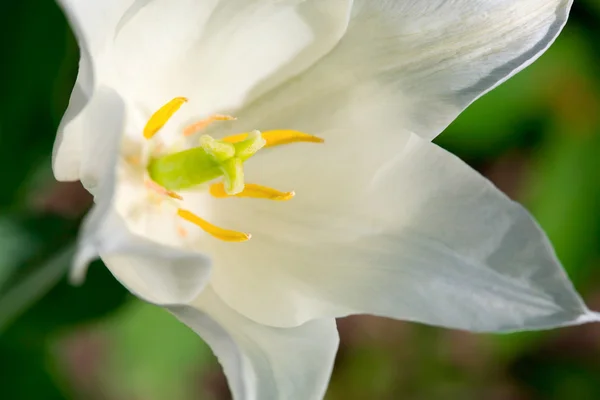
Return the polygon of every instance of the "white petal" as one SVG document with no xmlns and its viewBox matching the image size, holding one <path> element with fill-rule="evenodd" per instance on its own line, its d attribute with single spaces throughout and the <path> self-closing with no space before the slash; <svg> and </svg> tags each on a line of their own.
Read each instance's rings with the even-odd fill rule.
<svg viewBox="0 0 600 400">
<path fill-rule="evenodd" d="M 470 103 L 531 63 L 553 42 L 565 23 L 572 0 L 460 0 L 456 1 L 434 0 L 405 0 L 391 1 L 357 0 L 354 4 L 351 20 L 346 33 L 336 48 L 305 73 L 262 98 L 245 113 L 238 113 L 239 119 L 247 122 L 245 129 L 276 129 L 282 127 L 301 130 L 322 135 L 337 127 L 339 119 L 364 125 L 369 118 L 374 122 L 370 130 L 405 128 L 429 139 L 435 137 Z"/>
<path fill-rule="evenodd" d="M 335 45 L 344 33 L 349 19 L 351 0 L 268 1 L 245 0 L 189 1 L 153 0 L 120 26 L 116 34 L 112 58 L 113 73 L 106 78 L 123 91 L 141 107 L 153 110 L 169 99 L 178 96 L 185 96 L 192 100 L 196 118 L 234 108 L 312 65 Z"/>
<path fill-rule="evenodd" d="M 128 289 L 147 301 L 159 304 L 171 304 L 187 302 L 195 298 L 205 285 L 209 276 L 209 260 L 199 254 L 164 246 L 132 234 L 114 208 L 113 200 L 116 180 L 116 166 L 119 158 L 124 107 L 119 97 L 113 90 L 102 87 L 97 90 L 89 107 L 95 112 L 83 115 L 89 118 L 86 132 L 88 141 L 84 142 L 85 149 L 81 171 L 82 180 L 95 195 L 96 204 L 84 222 L 72 273 L 72 277 L 75 282 L 82 282 L 88 265 L 95 258 L 101 257 L 111 271 Z"/>
<path fill-rule="evenodd" d="M 89 263 L 97 258 L 101 258 L 110 271 L 122 284 L 139 297 L 149 302 L 161 305 L 188 303 L 198 296 L 208 282 L 210 275 L 210 260 L 201 254 L 160 244 L 137 235 L 132 232 L 115 209 L 114 200 L 116 178 L 116 163 L 107 172 L 98 188 L 95 198 L 96 204 L 86 218 L 83 224 L 71 274 L 72 281 L 79 284 L 83 281 Z M 115 162 L 119 151 L 114 151 L 112 159 Z"/>
<path fill-rule="evenodd" d="M 109 0 L 98 2 L 83 0 L 58 0 L 59 4 L 64 11 L 77 40 L 80 50 L 80 58 L 78 76 L 66 111 L 59 126 L 53 153 L 53 169 L 56 179 L 63 181 L 72 181 L 80 179 L 80 160 L 85 159 L 83 143 L 89 140 L 85 131 L 88 117 L 94 119 L 94 114 L 99 113 L 98 106 L 91 107 L 85 112 L 92 115 L 79 116 L 94 96 L 94 92 L 97 85 L 95 66 L 98 57 L 105 52 L 106 44 L 109 39 L 107 32 L 114 27 L 123 11 L 128 7 L 126 1 L 118 0 Z"/>
<path fill-rule="evenodd" d="M 343 35 L 348 22 L 351 0 L 272 1 L 268 0 L 183 0 L 175 2 L 168 0 L 131 0 L 127 1 L 59 0 L 76 35 L 81 51 L 80 70 L 68 109 L 61 123 L 54 151 L 54 169 L 57 179 L 74 180 L 78 178 L 84 132 L 78 114 L 92 112 L 85 107 L 99 85 L 110 86 L 125 98 L 127 105 L 133 109 L 125 129 L 137 135 L 143 130 L 138 121 L 146 121 L 153 112 L 173 97 L 186 96 L 191 100 L 185 123 L 237 106 L 307 68 L 329 51 Z"/>
<path fill-rule="evenodd" d="M 170 311 L 199 334 L 211 347 L 221 362 L 234 398 L 238 400 L 265 400 L 269 399 L 306 400 L 318 400 L 322 399 L 328 383 L 339 341 L 335 321 L 331 319 L 315 320 L 295 328 L 275 328 L 257 324 L 240 315 L 225 305 L 211 289 L 207 288 L 192 306 L 169 307 Z"/>
<path fill-rule="evenodd" d="M 208 281 L 210 273 L 210 261 L 205 257 L 197 253 L 164 246 L 132 234 L 118 214 L 108 205 L 101 203 L 96 205 L 84 223 L 71 277 L 76 284 L 83 281 L 88 264 L 93 260 L 100 257 L 112 273 L 122 284 L 139 297 L 149 302 L 162 305 L 188 303 L 200 293 Z"/>
<path fill-rule="evenodd" d="M 58 4 L 63 10 L 75 35 L 79 45 L 94 56 L 102 54 L 114 37 L 115 30 L 120 21 L 128 10 L 134 8 L 134 4 L 145 3 L 151 2 L 152 0 L 139 1 L 135 0 L 104 0 L 100 2 L 92 0 L 57 0 Z"/>
<path fill-rule="evenodd" d="M 545 235 L 523 208 L 510 200 L 486 180 L 455 157 L 414 134 L 405 146 L 386 148 L 384 141 L 370 148 L 352 136 L 344 148 L 341 142 L 327 143 L 317 150 L 304 147 L 305 156 L 293 155 L 282 148 L 278 164 L 271 154 L 248 163 L 247 179 L 256 176 L 262 184 L 282 183 L 285 175 L 297 194 L 289 203 L 239 199 L 214 200 L 212 220 L 222 225 L 251 232 L 253 239 L 243 244 L 206 243 L 205 247 L 213 259 L 214 273 L 211 283 L 224 301 L 239 312 L 261 323 L 278 326 L 294 326 L 312 318 L 333 317 L 357 313 L 366 313 L 476 331 L 505 331 L 542 328 L 586 322 L 598 318 L 589 313 L 569 282 Z M 360 174 L 362 167 L 368 167 L 372 182 Z M 395 158 L 385 154 L 396 149 Z M 383 154 L 376 169 L 378 154 Z"/>
<path fill-rule="evenodd" d="M 125 118 L 125 106 L 122 98 L 112 89 L 102 86 L 97 89 L 88 105 L 85 113 L 80 113 L 69 122 L 69 126 L 83 133 L 82 135 L 64 135 L 59 132 L 55 146 L 55 154 L 53 154 L 53 167 L 57 179 L 81 179 L 82 183 L 90 192 L 95 193 L 97 189 L 105 179 L 111 180 L 110 175 L 117 159 Z M 78 92 L 77 86 L 74 92 Z"/>
<path fill-rule="evenodd" d="M 106 95 L 106 92 L 102 93 L 90 91 L 88 95 L 85 90 L 84 85 L 80 83 L 80 78 L 86 68 L 82 58 L 78 80 L 72 92 L 69 105 L 60 123 L 52 154 L 52 167 L 56 179 L 60 181 L 72 181 L 87 178 L 91 178 L 90 186 L 95 185 L 94 168 L 89 159 L 91 154 L 89 152 L 93 145 L 102 141 L 106 130 L 112 131 L 118 128 L 119 134 L 123 131 L 124 117 L 123 100 L 117 95 Z M 111 118 L 104 120 L 100 118 L 108 114 Z M 81 113 L 82 109 L 86 109 L 86 113 Z M 81 166 L 85 162 L 88 166 Z"/>
</svg>

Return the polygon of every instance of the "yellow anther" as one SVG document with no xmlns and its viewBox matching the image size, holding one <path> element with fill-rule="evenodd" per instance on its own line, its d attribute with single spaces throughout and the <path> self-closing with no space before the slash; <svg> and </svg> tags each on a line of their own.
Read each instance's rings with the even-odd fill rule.
<svg viewBox="0 0 600 400">
<path fill-rule="evenodd" d="M 199 121 L 186 127 L 183 132 L 184 136 L 190 136 L 212 124 L 213 122 L 220 121 L 227 121 L 236 120 L 236 118 L 232 116 L 226 115 L 216 114 L 204 119 Z"/>
<path fill-rule="evenodd" d="M 143 132 L 143 136 L 148 139 L 152 138 L 165 124 L 178 109 L 186 102 L 187 102 L 187 98 L 183 97 L 176 97 L 167 103 L 152 115 L 144 128 Z"/>
<path fill-rule="evenodd" d="M 284 192 L 271 188 L 254 184 L 250 184 L 246 183 L 242 192 L 232 195 L 227 194 L 223 183 L 211 184 L 209 189 L 211 195 L 217 198 L 238 197 L 243 197 L 264 199 L 278 201 L 287 201 L 293 198 L 295 195 L 295 191 L 288 192 Z"/>
<path fill-rule="evenodd" d="M 147 180 L 145 183 L 146 187 L 147 188 L 161 195 L 167 196 L 178 200 L 183 200 L 183 199 L 180 195 L 175 192 L 166 189 L 161 186 L 155 182 L 151 180 Z"/>
<path fill-rule="evenodd" d="M 223 229 L 212 224 L 206 221 L 190 211 L 182 209 L 178 209 L 177 213 L 179 217 L 199 227 L 206 232 L 216 238 L 228 242 L 243 242 L 250 239 L 251 235 L 246 233 Z"/>
<path fill-rule="evenodd" d="M 265 140 L 266 142 L 265 147 L 270 147 L 299 142 L 323 143 L 324 139 L 298 131 L 292 130 L 273 130 L 260 133 Z M 248 137 L 248 133 L 242 133 L 223 138 L 222 141 L 230 143 L 237 143 L 244 140 Z"/>
</svg>

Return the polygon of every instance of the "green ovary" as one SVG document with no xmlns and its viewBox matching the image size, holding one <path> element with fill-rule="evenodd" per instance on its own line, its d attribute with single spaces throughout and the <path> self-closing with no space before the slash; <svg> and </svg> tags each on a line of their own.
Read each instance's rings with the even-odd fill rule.
<svg viewBox="0 0 600 400">
<path fill-rule="evenodd" d="M 208 154 L 203 149 L 199 147 L 175 153 L 152 159 L 147 168 L 150 178 L 165 189 L 175 191 L 192 188 L 215 179 L 223 175 L 218 163 L 212 160 Z"/>
<path fill-rule="evenodd" d="M 253 155 L 264 146 L 265 142 L 257 131 L 249 136 L 245 141 L 233 144 L 217 140 L 207 135 L 200 138 L 200 147 L 190 149 L 151 159 L 147 167 L 148 174 L 152 180 L 167 190 L 176 191 L 192 188 L 209 182 L 220 177 L 224 178 L 225 189 L 228 194 L 233 195 L 241 192 L 244 188 L 244 177 L 242 163 Z"/>
</svg>

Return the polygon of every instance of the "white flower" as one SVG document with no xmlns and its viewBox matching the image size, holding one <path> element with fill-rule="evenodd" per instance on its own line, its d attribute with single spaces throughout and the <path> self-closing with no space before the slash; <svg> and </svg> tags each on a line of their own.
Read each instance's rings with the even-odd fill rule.
<svg viewBox="0 0 600 400">
<path fill-rule="evenodd" d="M 102 0 L 59 0 L 82 48 L 79 75 L 55 145 L 54 170 L 58 180 L 81 180 L 95 196 L 96 205 L 84 227 L 73 277 L 82 280 L 88 260 L 99 255 L 116 278 L 141 298 L 166 307 L 210 343 L 224 367 L 236 399 L 319 399 L 325 391 L 338 341 L 334 318 L 354 313 L 366 313 L 473 331 L 505 331 L 546 328 L 598 320 L 574 291 L 544 234 L 528 214 L 460 160 L 430 143 L 467 105 L 532 62 L 550 45 L 566 22 L 571 0 Z"/>
</svg>

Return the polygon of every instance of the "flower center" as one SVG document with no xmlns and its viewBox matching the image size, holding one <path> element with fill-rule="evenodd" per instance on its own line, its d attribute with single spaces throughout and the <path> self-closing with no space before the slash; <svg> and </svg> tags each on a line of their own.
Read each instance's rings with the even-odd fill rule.
<svg viewBox="0 0 600 400">
<path fill-rule="evenodd" d="M 275 201 L 288 201 L 294 196 L 294 192 L 284 192 L 256 184 L 245 182 L 243 164 L 263 148 L 299 142 L 323 143 L 323 139 L 294 130 L 274 130 L 262 132 L 255 130 L 249 133 L 243 133 L 230 136 L 217 140 L 208 135 L 202 135 L 199 139 L 199 146 L 181 151 L 176 151 L 161 155 L 151 154 L 146 167 L 147 175 L 146 188 L 162 196 L 180 201 L 184 199 L 178 192 L 182 190 L 190 189 L 209 183 L 209 194 L 216 198 L 239 197 L 257 198 Z M 224 229 L 214 225 L 188 210 L 178 207 L 177 216 L 193 224 L 220 240 L 231 242 L 243 242 L 251 238 L 250 234 Z M 144 139 L 151 140 L 188 99 L 182 97 L 177 97 L 167 103 L 151 116 L 143 131 Z M 235 118 L 225 115 L 213 115 L 183 129 L 183 136 L 194 135 L 214 122 L 234 120 Z M 185 235 L 185 231 L 181 229 L 180 234 Z"/>
</svg>

